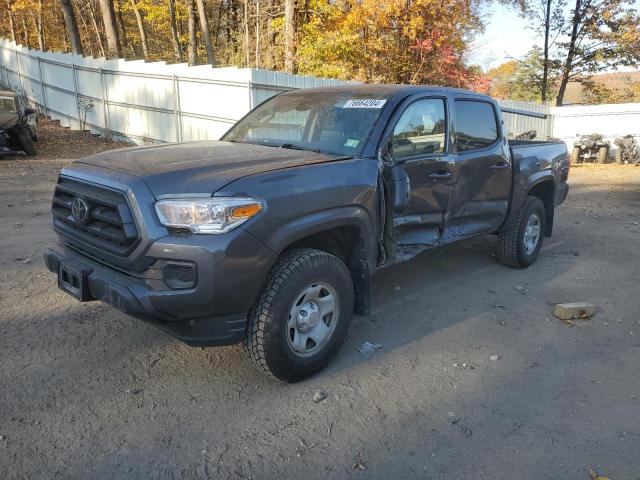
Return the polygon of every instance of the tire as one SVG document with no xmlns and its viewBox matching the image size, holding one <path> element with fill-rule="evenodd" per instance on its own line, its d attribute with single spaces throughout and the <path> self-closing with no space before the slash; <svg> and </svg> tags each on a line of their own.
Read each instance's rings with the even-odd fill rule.
<svg viewBox="0 0 640 480">
<path fill-rule="evenodd" d="M 616 151 L 615 156 L 615 160 L 617 164 L 621 164 L 623 163 L 622 150 L 623 149 L 619 148 Z"/>
<path fill-rule="evenodd" d="M 286 383 L 298 382 L 318 372 L 327 366 L 337 353 L 345 338 L 351 321 L 354 302 L 354 291 L 350 273 L 344 263 L 335 256 L 319 250 L 304 248 L 285 253 L 271 270 L 265 285 L 248 316 L 247 332 L 244 343 L 250 358 L 258 370 L 270 377 Z M 313 298 L 319 300 L 315 308 L 323 308 L 320 299 L 335 295 L 333 313 L 322 318 L 317 310 L 313 311 Z M 316 322 L 309 332 L 301 333 L 300 328 L 308 328 L 309 324 L 301 324 L 294 318 L 307 318 L 308 311 L 313 312 L 308 316 Z M 317 343 L 311 337 L 320 335 L 314 332 L 325 332 L 329 330 L 326 337 Z M 323 296 L 323 288 L 327 295 Z M 321 292 L 314 297 L 316 291 Z"/>
<path fill-rule="evenodd" d="M 545 208 L 543 203 L 538 197 L 528 196 L 518 215 L 513 219 L 499 232 L 498 239 L 499 258 L 502 263 L 513 268 L 525 268 L 534 263 L 537 258 L 543 243 L 545 228 Z M 533 248 L 527 248 L 531 247 L 531 243 L 527 242 L 525 236 L 533 231 L 527 228 L 533 220 L 534 215 L 537 219 L 537 225 L 538 231 L 537 240 Z"/>
<path fill-rule="evenodd" d="M 607 163 L 608 159 L 608 149 L 606 146 L 602 146 L 598 148 L 597 157 L 597 163 L 599 164 L 603 164 Z"/>
<path fill-rule="evenodd" d="M 15 130 L 16 141 L 19 147 L 29 156 L 36 156 L 37 152 L 34 142 L 28 129 L 24 128 L 19 128 Z"/>
<path fill-rule="evenodd" d="M 571 164 L 575 164 L 580 163 L 580 147 L 574 147 L 572 151 L 571 158 Z"/>
</svg>

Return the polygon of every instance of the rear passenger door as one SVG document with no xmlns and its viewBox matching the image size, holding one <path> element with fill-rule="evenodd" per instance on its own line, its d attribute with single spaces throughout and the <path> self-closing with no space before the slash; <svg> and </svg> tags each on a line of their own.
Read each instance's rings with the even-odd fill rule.
<svg viewBox="0 0 640 480">
<path fill-rule="evenodd" d="M 457 179 L 446 214 L 445 225 L 445 240 L 452 240 L 461 237 L 494 231 L 502 224 L 508 212 L 511 191 L 512 165 L 506 141 L 503 135 L 499 113 L 492 102 L 473 97 L 454 97 L 454 114 L 455 169 Z"/>
</svg>

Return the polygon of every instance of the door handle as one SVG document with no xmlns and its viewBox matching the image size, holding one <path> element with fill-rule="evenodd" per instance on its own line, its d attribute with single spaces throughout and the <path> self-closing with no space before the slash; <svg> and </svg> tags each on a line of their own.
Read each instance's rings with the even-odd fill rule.
<svg viewBox="0 0 640 480">
<path fill-rule="evenodd" d="M 436 180 L 445 179 L 449 178 L 452 176 L 452 172 L 442 171 L 432 173 L 428 174 L 428 178 Z"/>
<path fill-rule="evenodd" d="M 502 161 L 490 166 L 489 169 L 493 171 L 497 171 L 506 169 L 510 167 L 510 165 L 508 162 Z"/>
</svg>

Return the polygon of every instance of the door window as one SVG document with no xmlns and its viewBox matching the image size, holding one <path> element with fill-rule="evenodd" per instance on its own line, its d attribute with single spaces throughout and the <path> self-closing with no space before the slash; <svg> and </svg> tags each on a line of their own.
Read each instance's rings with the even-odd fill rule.
<svg viewBox="0 0 640 480">
<path fill-rule="evenodd" d="M 399 159 L 418 155 L 443 153 L 445 149 L 446 128 L 444 99 L 425 99 L 414 102 L 404 111 L 395 127 L 391 141 L 391 154 L 395 159 Z"/>
<path fill-rule="evenodd" d="M 457 151 L 462 152 L 484 148 L 489 146 L 497 140 L 498 136 L 498 131 L 495 112 L 492 105 L 486 102 L 479 101 L 459 100 L 455 100 L 456 142 Z"/>
</svg>

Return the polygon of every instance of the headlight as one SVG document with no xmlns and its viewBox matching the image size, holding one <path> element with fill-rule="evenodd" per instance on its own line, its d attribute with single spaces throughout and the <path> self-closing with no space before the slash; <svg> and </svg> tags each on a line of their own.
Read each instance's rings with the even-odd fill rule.
<svg viewBox="0 0 640 480">
<path fill-rule="evenodd" d="M 228 232 L 260 212 L 263 207 L 261 202 L 253 198 L 245 197 L 211 197 L 213 198 L 183 199 L 169 199 L 156 202 L 155 207 L 160 222 L 167 227 L 190 229 L 193 233 L 216 234 Z"/>
</svg>

